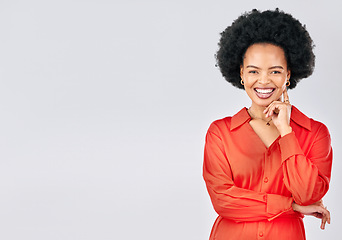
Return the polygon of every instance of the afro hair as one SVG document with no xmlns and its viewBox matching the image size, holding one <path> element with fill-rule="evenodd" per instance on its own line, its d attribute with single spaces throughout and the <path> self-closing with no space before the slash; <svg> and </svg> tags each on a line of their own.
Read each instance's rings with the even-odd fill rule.
<svg viewBox="0 0 342 240">
<path fill-rule="evenodd" d="M 256 43 L 269 43 L 281 47 L 284 51 L 287 62 L 288 68 L 291 72 L 290 83 L 289 89 L 294 88 L 300 80 L 309 76 L 313 73 L 315 62 L 315 56 L 313 52 L 314 45 L 312 40 L 304 25 L 290 15 L 277 9 L 273 11 L 269 10 L 261 12 L 255 9 L 250 12 L 246 12 L 237 19 L 221 33 L 221 38 L 218 44 L 219 48 L 216 55 L 216 61 L 224 78 L 233 85 L 239 88 L 244 89 L 240 82 L 240 67 L 243 62 L 244 55 L 248 47 Z"/>
</svg>

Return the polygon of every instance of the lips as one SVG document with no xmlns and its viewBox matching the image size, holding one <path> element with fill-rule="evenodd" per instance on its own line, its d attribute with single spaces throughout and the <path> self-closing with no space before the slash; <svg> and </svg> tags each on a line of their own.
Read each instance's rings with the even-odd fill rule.
<svg viewBox="0 0 342 240">
<path fill-rule="evenodd" d="M 254 88 L 254 90 L 256 94 L 259 98 L 266 99 L 270 97 L 271 97 L 274 92 L 275 88 Z"/>
</svg>

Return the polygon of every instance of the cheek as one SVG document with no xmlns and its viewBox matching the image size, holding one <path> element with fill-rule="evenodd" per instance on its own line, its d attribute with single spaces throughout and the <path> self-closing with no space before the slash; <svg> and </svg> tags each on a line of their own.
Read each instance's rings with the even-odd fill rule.
<svg viewBox="0 0 342 240">
<path fill-rule="evenodd" d="M 257 83 L 257 78 L 252 76 L 245 76 L 244 81 L 245 88 L 246 87 L 252 87 L 255 83 L 256 81 Z"/>
<path fill-rule="evenodd" d="M 287 80 L 286 76 L 282 76 L 282 77 L 277 78 L 279 79 L 274 79 L 274 83 L 276 83 L 277 87 L 282 89 L 284 90 L 286 86 Z"/>
</svg>

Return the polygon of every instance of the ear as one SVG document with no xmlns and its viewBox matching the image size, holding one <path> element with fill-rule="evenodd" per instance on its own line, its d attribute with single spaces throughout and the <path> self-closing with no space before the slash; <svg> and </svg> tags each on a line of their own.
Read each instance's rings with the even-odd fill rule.
<svg viewBox="0 0 342 240">
<path fill-rule="evenodd" d="M 240 78 L 243 79 L 243 65 L 240 65 Z"/>
<path fill-rule="evenodd" d="M 289 80 L 291 76 L 291 71 L 289 69 L 287 72 L 287 80 Z"/>
</svg>

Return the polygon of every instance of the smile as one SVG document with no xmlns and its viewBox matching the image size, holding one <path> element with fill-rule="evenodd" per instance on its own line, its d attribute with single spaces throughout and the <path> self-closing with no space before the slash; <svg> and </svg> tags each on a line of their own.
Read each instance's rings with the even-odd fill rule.
<svg viewBox="0 0 342 240">
<path fill-rule="evenodd" d="M 266 99 L 272 96 L 273 92 L 274 92 L 275 88 L 254 88 L 254 90 L 256 93 L 256 94 L 259 98 Z"/>
</svg>

